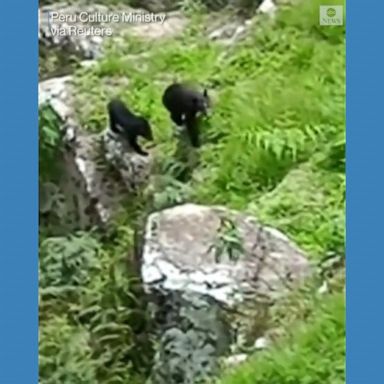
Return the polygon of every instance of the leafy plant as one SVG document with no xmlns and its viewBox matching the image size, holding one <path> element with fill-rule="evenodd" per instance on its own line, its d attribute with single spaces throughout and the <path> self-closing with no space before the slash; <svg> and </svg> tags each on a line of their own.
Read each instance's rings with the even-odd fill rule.
<svg viewBox="0 0 384 384">
<path fill-rule="evenodd" d="M 59 161 L 61 137 L 60 130 L 60 119 L 49 105 L 44 105 L 39 110 L 39 176 L 41 181 L 51 181 L 56 180 L 60 163 Z"/>
<path fill-rule="evenodd" d="M 215 260 L 218 264 L 220 262 L 223 255 L 228 255 L 229 261 L 238 261 L 242 255 L 244 255 L 243 241 L 233 220 L 229 218 L 221 216 L 220 219 L 220 223 L 215 243 L 209 248 L 209 252 L 214 250 Z"/>
<path fill-rule="evenodd" d="M 84 329 L 72 326 L 65 317 L 61 317 L 55 316 L 48 322 L 39 327 L 39 374 L 41 382 L 48 384 L 65 383 L 80 384 L 93 383 L 97 383 L 97 372 L 98 362 L 92 359 L 92 349 L 90 345 L 89 335 Z"/>
<path fill-rule="evenodd" d="M 88 234 L 82 234 L 80 235 L 71 235 L 67 237 L 48 238 L 42 241 L 40 248 L 40 285 L 42 288 L 53 287 L 78 287 L 85 286 L 89 281 L 91 272 L 100 270 L 100 262 L 98 258 L 100 250 L 100 244 Z"/>
</svg>

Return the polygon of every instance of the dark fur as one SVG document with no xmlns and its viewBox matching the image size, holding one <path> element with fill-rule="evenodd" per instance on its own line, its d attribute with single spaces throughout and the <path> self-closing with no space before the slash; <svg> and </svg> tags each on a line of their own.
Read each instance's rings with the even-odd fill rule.
<svg viewBox="0 0 384 384">
<path fill-rule="evenodd" d="M 198 114 L 202 114 L 206 116 L 210 104 L 208 94 L 206 88 L 202 93 L 192 89 L 183 84 L 178 83 L 174 83 L 167 87 L 163 95 L 162 101 L 165 108 L 169 111 L 171 120 L 178 126 L 184 126 L 185 124 L 192 146 L 199 147 L 200 143 L 199 135 Z"/>
<path fill-rule="evenodd" d="M 137 141 L 138 135 L 149 141 L 153 141 L 152 130 L 149 123 L 146 119 L 131 112 L 121 100 L 113 99 L 107 105 L 110 123 L 110 127 L 111 131 L 124 137 L 135 151 L 141 155 L 146 156 L 149 154 L 142 150 Z"/>
</svg>

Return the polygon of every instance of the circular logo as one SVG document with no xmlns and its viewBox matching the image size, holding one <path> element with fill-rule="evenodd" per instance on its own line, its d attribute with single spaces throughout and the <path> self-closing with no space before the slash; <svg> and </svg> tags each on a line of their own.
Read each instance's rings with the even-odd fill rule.
<svg viewBox="0 0 384 384">
<path fill-rule="evenodd" d="M 336 10 L 333 8 L 328 8 L 326 12 L 328 17 L 334 17 L 336 14 Z"/>
</svg>

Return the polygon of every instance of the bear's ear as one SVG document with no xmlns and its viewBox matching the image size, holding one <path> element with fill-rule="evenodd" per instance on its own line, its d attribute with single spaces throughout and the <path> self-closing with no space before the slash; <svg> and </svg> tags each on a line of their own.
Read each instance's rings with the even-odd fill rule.
<svg viewBox="0 0 384 384">
<path fill-rule="evenodd" d="M 208 98 L 208 92 L 206 88 L 204 88 L 203 94 L 204 98 Z"/>
</svg>

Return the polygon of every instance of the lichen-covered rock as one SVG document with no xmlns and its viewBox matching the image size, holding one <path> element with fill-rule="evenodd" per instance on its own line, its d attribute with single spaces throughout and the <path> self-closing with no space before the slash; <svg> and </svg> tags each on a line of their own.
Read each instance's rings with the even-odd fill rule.
<svg viewBox="0 0 384 384">
<path fill-rule="evenodd" d="M 58 116 L 63 122 L 67 121 L 70 117 L 71 109 L 70 91 L 72 76 L 64 76 L 46 80 L 39 83 L 38 98 L 39 107 L 40 107 L 46 104 L 50 105 Z"/>
<path fill-rule="evenodd" d="M 152 382 L 156 384 L 190 384 L 198 382 L 204 376 L 214 374 L 218 366 L 218 357 L 228 351 L 254 345 L 255 341 L 262 333 L 266 309 L 294 286 L 310 275 L 312 268 L 304 253 L 284 235 L 275 229 L 263 226 L 253 217 L 221 207 L 212 207 L 190 204 L 186 204 L 154 213 L 147 219 L 141 262 L 141 275 L 145 289 L 149 296 L 160 335 L 159 349 L 153 369 Z"/>
<path fill-rule="evenodd" d="M 225 367 L 229 367 L 238 365 L 238 364 L 242 363 L 247 360 L 248 356 L 247 354 L 243 353 L 239 354 L 238 354 L 230 356 L 224 359 L 223 363 Z"/>
<path fill-rule="evenodd" d="M 149 383 L 154 384 L 168 383 L 173 384 L 194 384 L 215 373 L 219 367 L 219 356 L 227 353 L 230 343 L 230 335 L 227 331 L 229 327 L 217 302 L 210 297 L 186 290 L 181 292 L 170 290 L 162 296 L 153 296 L 154 300 L 161 300 L 156 304 L 162 309 L 158 313 L 155 308 L 156 322 L 163 324 L 162 331 L 159 337 L 159 347 L 156 354 Z"/>
<path fill-rule="evenodd" d="M 230 45 L 236 42 L 245 35 L 246 29 L 250 23 L 230 22 L 232 23 L 225 24 L 215 29 L 209 33 L 208 37 L 210 40 L 217 41 L 221 43 L 226 45 Z"/>
<path fill-rule="evenodd" d="M 39 84 L 39 106 L 49 105 L 60 119 L 63 138 L 63 172 L 60 178 L 60 190 L 66 201 L 66 220 L 72 220 L 72 229 L 84 229 L 94 226 L 104 227 L 122 210 L 121 203 L 130 193 L 135 191 L 147 181 L 149 175 L 150 159 L 141 157 L 127 150 L 117 137 L 105 142 L 105 135 L 90 133 L 82 129 L 76 120 L 72 102 L 72 79 L 69 75 L 65 77 L 50 79 Z M 52 205 L 44 204 L 45 210 Z"/>
<path fill-rule="evenodd" d="M 274 1 L 272 0 L 264 0 L 260 5 L 258 9 L 257 10 L 258 12 L 263 14 L 274 15 L 277 9 L 277 7 Z"/>
<path fill-rule="evenodd" d="M 76 128 L 72 128 L 71 140 L 67 142 L 64 160 L 66 171 L 62 179 L 62 188 L 67 199 L 76 201 L 77 221 L 77 225 L 81 228 L 88 228 L 93 225 L 101 227 L 106 226 L 119 211 L 119 207 L 123 199 L 125 191 L 124 186 L 109 173 L 101 160 L 102 146 L 100 135 L 92 134 L 87 134 Z"/>
<path fill-rule="evenodd" d="M 120 175 L 120 176 L 128 191 L 136 191 L 139 187 L 143 186 L 149 182 L 152 156 L 143 156 L 136 153 L 131 149 L 127 143 L 108 129 L 107 129 L 103 136 L 104 148 L 105 152 L 104 154 L 106 161 L 110 163 Z"/>
</svg>

